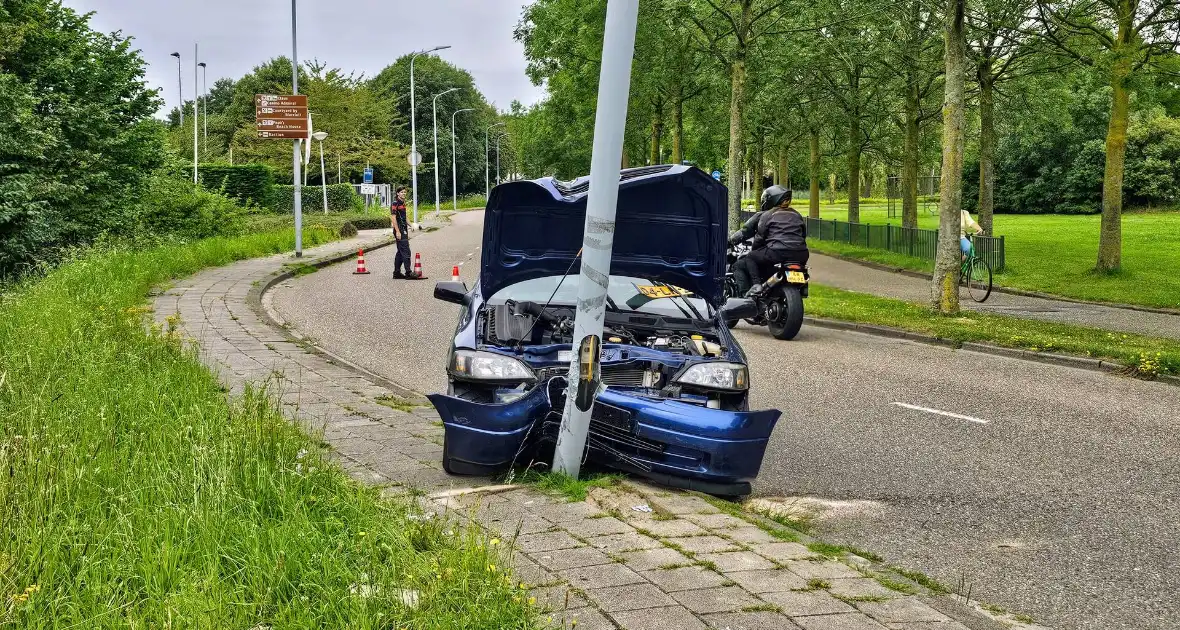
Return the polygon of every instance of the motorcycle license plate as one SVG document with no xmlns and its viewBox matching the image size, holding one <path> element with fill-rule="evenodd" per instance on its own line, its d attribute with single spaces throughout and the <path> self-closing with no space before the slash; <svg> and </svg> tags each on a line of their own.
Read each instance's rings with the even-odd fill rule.
<svg viewBox="0 0 1180 630">
<path fill-rule="evenodd" d="M 789 271 L 787 274 L 787 282 L 795 284 L 804 284 L 807 282 L 805 276 L 803 272 L 795 271 Z"/>
</svg>

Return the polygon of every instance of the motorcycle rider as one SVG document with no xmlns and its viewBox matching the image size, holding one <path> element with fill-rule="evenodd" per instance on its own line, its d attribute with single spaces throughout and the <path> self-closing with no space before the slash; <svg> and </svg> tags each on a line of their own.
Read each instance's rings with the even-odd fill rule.
<svg viewBox="0 0 1180 630">
<path fill-rule="evenodd" d="M 738 295 L 756 295 L 761 292 L 762 279 L 773 273 L 774 266 L 780 263 L 791 262 L 806 265 L 809 257 L 809 251 L 806 244 L 806 223 L 802 216 L 791 206 L 792 190 L 775 184 L 762 193 L 760 211 L 729 237 L 730 247 L 752 238 L 752 251 L 734 264 L 733 272 L 738 289 Z"/>
</svg>

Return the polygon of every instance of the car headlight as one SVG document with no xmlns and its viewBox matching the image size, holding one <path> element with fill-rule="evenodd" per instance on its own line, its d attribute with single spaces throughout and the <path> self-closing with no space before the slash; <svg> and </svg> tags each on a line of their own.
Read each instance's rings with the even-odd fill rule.
<svg viewBox="0 0 1180 630">
<path fill-rule="evenodd" d="M 510 381 L 529 381 L 534 380 L 535 376 L 532 370 L 522 362 L 514 358 L 489 352 L 466 350 L 455 350 L 452 356 L 450 371 L 454 376 L 461 378 L 483 380 Z"/>
<path fill-rule="evenodd" d="M 701 362 L 690 366 L 681 374 L 675 380 L 681 384 L 708 389 L 737 390 L 747 390 L 749 386 L 748 370 L 745 365 L 725 362 Z"/>
</svg>

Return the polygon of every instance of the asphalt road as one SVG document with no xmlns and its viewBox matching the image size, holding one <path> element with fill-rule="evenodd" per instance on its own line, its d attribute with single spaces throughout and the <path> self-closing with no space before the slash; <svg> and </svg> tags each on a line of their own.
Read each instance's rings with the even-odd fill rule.
<svg viewBox="0 0 1180 630">
<path fill-rule="evenodd" d="M 972 301 L 965 290 L 960 290 L 961 306 L 975 311 L 1062 323 L 1102 328 L 1109 330 L 1176 339 L 1180 339 L 1180 315 L 1141 311 L 1100 305 L 1013 295 L 993 291 L 989 299 L 980 305 Z M 930 280 L 873 268 L 821 254 L 812 254 L 808 265 L 814 282 L 843 289 L 927 304 L 930 299 Z"/>
<path fill-rule="evenodd" d="M 1025 614 L 1054 628 L 1153 629 L 1180 628 L 1180 552 L 1176 531 L 1180 518 L 1180 388 L 1085 371 L 806 326 L 796 342 L 777 342 L 763 330 L 741 325 L 737 333 L 751 361 L 754 406 L 780 408 L 784 412 L 765 460 L 756 493 L 762 496 L 806 496 L 870 501 L 868 509 L 818 524 L 820 537 L 872 550 L 894 563 L 920 570 L 951 586 L 966 585 L 973 597 Z M 323 346 L 374 371 L 426 393 L 444 386 L 443 367 L 458 308 L 430 299 L 434 280 L 450 277 L 451 266 L 463 262 L 462 278 L 471 284 L 479 259 L 480 213 L 464 213 L 448 229 L 414 238 L 431 282 L 391 281 L 392 248 L 367 254 L 371 276 L 351 276 L 351 265 L 338 265 L 276 287 L 273 302 L 284 317 Z M 896 403 L 956 414 L 962 418 L 901 406 Z"/>
</svg>

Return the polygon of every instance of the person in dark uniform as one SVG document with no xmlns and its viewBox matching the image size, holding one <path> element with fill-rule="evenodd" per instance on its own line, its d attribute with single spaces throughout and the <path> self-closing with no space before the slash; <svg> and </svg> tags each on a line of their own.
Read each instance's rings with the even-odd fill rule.
<svg viewBox="0 0 1180 630">
<path fill-rule="evenodd" d="M 394 200 L 391 206 L 391 223 L 397 248 L 393 275 L 393 279 L 416 279 L 411 266 L 411 253 L 409 243 L 406 199 L 406 187 L 397 187 Z M 401 269 L 404 263 L 404 273 Z"/>
<path fill-rule="evenodd" d="M 775 265 L 786 262 L 806 264 L 809 256 L 806 240 L 806 221 L 791 205 L 792 193 L 790 189 L 776 185 L 766 189 L 761 198 L 760 210 L 745 225 L 730 236 L 728 244 L 733 245 L 752 239 L 752 251 L 734 264 L 734 278 L 738 286 L 738 295 L 758 294 L 762 280 L 772 273 Z"/>
</svg>

